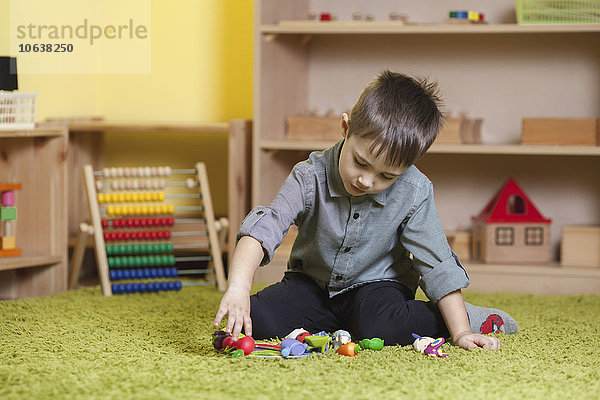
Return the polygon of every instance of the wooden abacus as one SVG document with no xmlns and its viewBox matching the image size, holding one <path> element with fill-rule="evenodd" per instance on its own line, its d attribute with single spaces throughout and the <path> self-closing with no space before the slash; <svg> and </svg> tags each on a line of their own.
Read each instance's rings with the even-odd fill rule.
<svg viewBox="0 0 600 400">
<path fill-rule="evenodd" d="M 216 284 L 219 291 L 225 291 L 226 283 L 218 232 L 218 224 L 214 216 L 205 163 L 199 162 L 194 169 L 172 169 L 168 167 L 144 167 L 106 168 L 102 171 L 94 171 L 90 165 L 84 166 L 84 178 L 90 215 L 91 227 L 82 223 L 80 239 L 72 258 L 81 260 L 88 234 L 93 234 L 97 267 L 103 294 L 108 297 L 114 293 L 145 292 L 180 289 L 182 284 L 172 278 L 182 275 L 205 275 L 209 282 L 195 282 L 190 284 Z M 77 280 L 81 261 L 72 263 L 69 287 L 73 287 Z M 209 268 L 182 268 L 183 264 L 192 265 L 199 262 L 208 262 Z M 201 251 L 208 252 L 208 256 L 195 255 L 189 256 L 175 255 L 175 253 L 189 252 L 196 253 Z M 156 278 L 170 278 L 169 280 L 156 281 Z M 186 174 L 190 177 L 182 180 Z"/>
</svg>

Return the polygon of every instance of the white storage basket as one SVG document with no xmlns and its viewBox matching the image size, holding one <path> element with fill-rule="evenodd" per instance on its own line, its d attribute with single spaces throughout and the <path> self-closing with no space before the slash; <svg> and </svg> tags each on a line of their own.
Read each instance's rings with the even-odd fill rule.
<svg viewBox="0 0 600 400">
<path fill-rule="evenodd" d="M 0 130 L 8 130 L 31 129 L 35 128 L 35 113 L 37 94 L 33 93 L 26 93 L 4 92 L 0 91 Z"/>
</svg>

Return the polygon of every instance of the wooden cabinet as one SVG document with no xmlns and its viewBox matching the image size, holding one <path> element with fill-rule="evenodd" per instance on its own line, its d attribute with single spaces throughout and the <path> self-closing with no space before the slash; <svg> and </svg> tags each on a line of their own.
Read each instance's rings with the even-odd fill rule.
<svg viewBox="0 0 600 400">
<path fill-rule="evenodd" d="M 367 83 L 385 68 L 418 76 L 428 76 L 438 81 L 446 103 L 445 112 L 455 115 L 464 111 L 471 117 L 483 119 L 481 145 L 435 144 L 417 165 L 435 184 L 437 209 L 447 230 L 470 226 L 471 217 L 480 211 L 508 177 L 514 177 L 545 215 L 553 219 L 552 232 L 553 266 L 558 262 L 561 227 L 565 225 L 600 225 L 600 178 L 600 146 L 541 146 L 520 144 L 522 117 L 596 118 L 600 110 L 600 25 L 518 25 L 507 22 L 506 14 L 514 16 L 514 2 L 493 3 L 495 14 L 488 17 L 492 23 L 484 25 L 445 25 L 440 23 L 408 24 L 353 22 L 331 24 L 305 21 L 309 12 L 345 10 L 348 20 L 352 12 L 346 2 L 261 0 L 255 2 L 254 136 L 253 151 L 253 204 L 269 204 L 294 164 L 305 158 L 310 151 L 327 148 L 332 142 L 286 140 L 285 117 L 310 112 L 339 114 L 350 109 Z M 528 275 L 531 281 L 542 279 L 538 292 L 550 293 L 579 292 L 600 292 L 600 268 L 584 270 L 526 266 L 505 268 L 467 262 L 475 288 L 481 289 L 500 272 L 515 278 L 516 270 Z M 368 5 L 378 16 L 386 16 L 386 1 L 373 1 Z M 284 267 L 273 273 L 259 272 L 258 280 L 277 280 Z M 510 278 L 504 285 L 494 286 L 493 290 L 511 290 Z M 566 289 L 561 287 L 569 276 L 578 278 Z M 445 2 L 434 1 L 441 9 L 438 14 L 445 15 Z M 549 276 L 559 277 L 547 282 L 542 280 Z M 518 285 L 516 290 L 523 291 L 525 285 Z M 330 10 L 317 9 L 325 4 Z M 480 279 L 478 271 L 488 275 Z"/>
<path fill-rule="evenodd" d="M 16 192 L 17 219 L 16 224 L 16 246 L 22 250 L 22 255 L 14 257 L 0 257 L 0 299 L 42 296 L 67 290 L 67 158 L 68 138 L 66 128 L 37 128 L 31 130 L 9 131 L 4 130 L 0 132 L 0 182 L 20 182 L 23 188 Z"/>
</svg>

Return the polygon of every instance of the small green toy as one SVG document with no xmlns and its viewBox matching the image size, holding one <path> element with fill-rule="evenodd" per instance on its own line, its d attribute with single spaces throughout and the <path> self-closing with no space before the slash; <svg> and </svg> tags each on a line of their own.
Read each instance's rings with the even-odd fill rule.
<svg viewBox="0 0 600 400">
<path fill-rule="evenodd" d="M 351 342 L 345 344 L 339 347 L 336 351 L 336 353 L 346 356 L 354 356 L 362 350 L 382 350 L 384 345 L 384 340 L 379 338 L 374 338 L 370 339 L 365 339 L 361 340 L 358 344 Z"/>
<path fill-rule="evenodd" d="M 358 344 L 357 348 L 355 348 L 355 352 L 357 353 L 362 350 L 376 350 L 378 351 L 383 349 L 384 345 L 384 340 L 379 338 L 374 338 L 370 339 L 362 339 Z"/>
</svg>

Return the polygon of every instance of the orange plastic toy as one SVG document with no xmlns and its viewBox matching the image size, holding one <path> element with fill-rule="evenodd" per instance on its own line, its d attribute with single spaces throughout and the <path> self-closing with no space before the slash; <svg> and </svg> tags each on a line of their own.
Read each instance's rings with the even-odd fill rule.
<svg viewBox="0 0 600 400">
<path fill-rule="evenodd" d="M 344 344 L 337 349 L 336 352 L 337 353 L 342 355 L 351 357 L 356 355 L 355 349 L 358 345 L 357 344 L 353 342 L 349 342 L 349 343 Z"/>
</svg>

